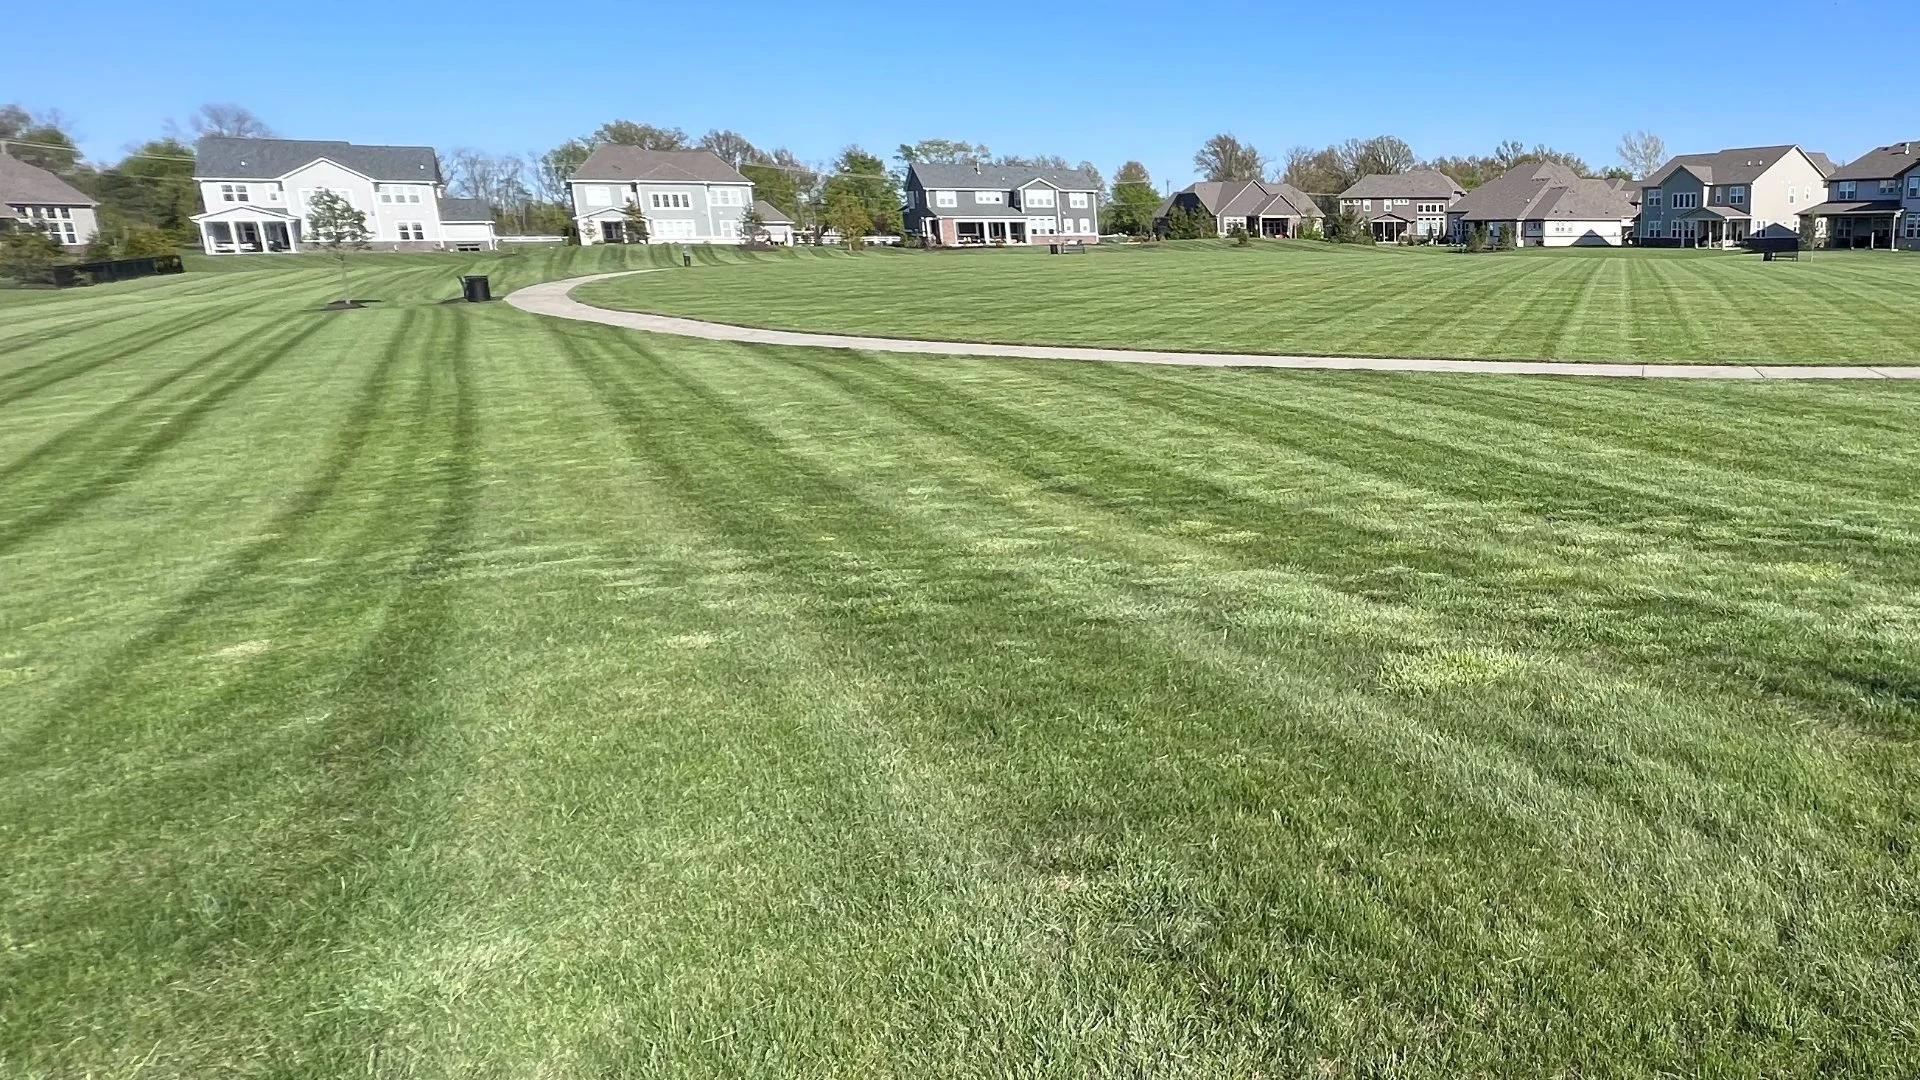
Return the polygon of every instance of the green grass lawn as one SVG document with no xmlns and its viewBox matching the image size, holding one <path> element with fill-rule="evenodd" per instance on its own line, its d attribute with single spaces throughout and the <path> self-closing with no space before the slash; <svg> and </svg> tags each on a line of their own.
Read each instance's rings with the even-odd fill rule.
<svg viewBox="0 0 1920 1080">
<path fill-rule="evenodd" d="M 555 251 L 506 257 L 362 257 L 351 264 L 366 310 L 323 314 L 333 270 L 320 259 L 228 260 L 177 278 L 0 298 L 0 1067 L 5 1077 L 1673 1076 L 1910 1078 L 1920 1054 L 1920 387 L 1888 384 L 1695 384 L 1175 369 L 903 358 L 664 339 L 445 300 L 462 269 L 493 273 L 497 288 L 648 260 L 648 252 Z M 772 257 L 651 279 L 713 295 L 875 274 L 969 273 L 981 263 L 890 256 L 815 264 Z M 1413 258 L 1408 265 L 1677 276 L 1709 262 Z M 1004 263 L 1009 274 L 1120 273 L 1134 263 L 1097 258 Z M 1833 260 L 1778 275 L 1897 273 L 1902 263 Z M 1281 268 L 1295 255 L 1259 252 L 1236 265 Z"/>
<path fill-rule="evenodd" d="M 1316 355 L 1579 360 L 1635 363 L 1920 364 L 1920 337 L 1912 332 L 1920 286 L 1920 257 L 1890 253 L 1818 252 L 1799 262 L 1771 262 L 1745 254 L 1667 250 L 1540 250 L 1466 257 L 1442 249 L 1346 248 L 1317 243 L 1267 242 L 1248 248 L 1207 242 L 1098 248 L 1086 256 L 1057 258 L 1033 251 L 900 254 L 836 262 L 790 261 L 776 267 L 740 266 L 697 277 L 653 276 L 587 287 L 578 298 L 598 305 L 766 327 L 947 340 Z"/>
</svg>

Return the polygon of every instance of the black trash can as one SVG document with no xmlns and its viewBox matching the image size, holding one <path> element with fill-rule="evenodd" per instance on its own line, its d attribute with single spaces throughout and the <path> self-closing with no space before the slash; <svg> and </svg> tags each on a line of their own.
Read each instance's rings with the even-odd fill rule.
<svg viewBox="0 0 1920 1080">
<path fill-rule="evenodd" d="M 465 302 L 476 303 L 487 302 L 491 300 L 489 277 L 481 275 L 462 276 L 463 295 Z"/>
<path fill-rule="evenodd" d="M 681 251 L 683 262 L 683 267 L 692 267 L 694 262 L 694 256 L 691 247 L 683 245 Z"/>
</svg>

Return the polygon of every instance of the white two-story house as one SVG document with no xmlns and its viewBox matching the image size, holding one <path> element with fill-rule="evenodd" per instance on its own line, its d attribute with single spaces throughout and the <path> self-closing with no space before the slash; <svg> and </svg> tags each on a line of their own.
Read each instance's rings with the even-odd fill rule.
<svg viewBox="0 0 1920 1080">
<path fill-rule="evenodd" d="M 937 246 L 1002 245 L 1069 242 L 1098 243 L 1100 182 L 1086 172 L 1021 166 L 915 163 L 910 167 L 905 184 L 903 215 L 906 232 Z"/>
<path fill-rule="evenodd" d="M 1635 237 L 1642 246 L 1736 247 L 1750 237 L 1773 238 L 1791 237 L 1798 232 L 1798 216 L 1820 199 L 1827 177 L 1834 167 L 1825 154 L 1805 151 L 1795 144 L 1731 149 L 1714 153 L 1677 156 L 1639 183 L 1642 198 Z"/>
<path fill-rule="evenodd" d="M 1828 179 L 1822 202 L 1801 211 L 1803 222 L 1802 237 L 1833 247 L 1920 250 L 1920 141 L 1904 141 L 1879 147 L 1835 170 Z"/>
<path fill-rule="evenodd" d="M 311 200 L 324 190 L 338 195 L 367 216 L 368 247 L 377 250 L 491 250 L 497 246 L 491 211 L 482 200 L 449 198 L 434 149 L 420 146 L 366 146 L 330 141 L 206 137 L 197 146 L 195 169 L 205 212 L 192 218 L 201 230 L 203 249 L 210 254 L 297 252 L 315 247 L 308 218 Z"/>
<path fill-rule="evenodd" d="M 595 148 L 569 179 L 577 234 L 582 245 L 605 243 L 676 243 L 741 244 L 744 239 L 742 225 L 749 208 L 759 209 L 764 221 L 770 208 L 756 205 L 751 181 L 723 159 L 708 151 L 663 151 L 611 144 Z M 645 222 L 645 236 L 634 236 L 628 206 L 636 206 Z"/>
</svg>

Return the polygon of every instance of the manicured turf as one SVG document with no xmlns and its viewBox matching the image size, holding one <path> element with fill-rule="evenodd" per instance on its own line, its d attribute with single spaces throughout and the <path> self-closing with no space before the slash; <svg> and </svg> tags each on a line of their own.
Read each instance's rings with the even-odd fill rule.
<svg viewBox="0 0 1920 1080">
<path fill-rule="evenodd" d="M 1668 250 L 1556 250 L 1468 256 L 1437 249 L 1351 248 L 1317 243 L 1265 242 L 1246 249 L 1208 242 L 1102 248 L 1076 258 L 1031 251 L 897 253 L 835 263 L 790 262 L 777 267 L 738 267 L 695 278 L 657 276 L 591 285 L 576 295 L 593 304 L 757 326 L 940 340 L 1319 355 L 1534 359 L 1665 363 L 1920 364 L 1920 336 L 1911 332 L 1920 288 L 1920 257 L 1904 253 L 1817 253 L 1800 262 L 1766 262 L 1746 254 Z"/>
<path fill-rule="evenodd" d="M 1910 1077 L 1920 1049 L 1920 750 L 1920 386 L 1653 384 L 921 360 L 686 342 L 441 301 L 461 269 L 490 271 L 498 287 L 603 268 L 647 254 L 552 252 L 508 259 L 364 257 L 354 293 L 384 303 L 333 315 L 325 262 L 234 260 L 175 279 L 0 300 L 0 1075 L 29 1077 L 1574 1076 Z"/>
</svg>

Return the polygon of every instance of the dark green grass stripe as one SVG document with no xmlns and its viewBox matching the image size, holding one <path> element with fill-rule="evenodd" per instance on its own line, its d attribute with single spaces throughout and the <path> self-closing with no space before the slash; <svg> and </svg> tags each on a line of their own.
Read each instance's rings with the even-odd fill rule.
<svg viewBox="0 0 1920 1080">
<path fill-rule="evenodd" d="M 109 365 L 118 364 L 158 347 L 181 339 L 233 317 L 235 308 L 223 308 L 210 311 L 198 310 L 173 320 L 101 342 L 91 342 L 15 371 L 0 374 L 0 407 L 4 407 L 46 389 Z"/>
<path fill-rule="evenodd" d="M 50 491 L 22 499 L 18 490 L 9 492 L 16 509 L 11 520 L 0 526 L 0 552 L 11 550 L 30 538 L 64 522 L 106 496 L 150 466 L 165 451 L 188 436 L 212 412 L 322 328 L 322 323 L 313 320 L 297 327 L 274 344 L 244 354 L 214 371 L 195 388 L 198 395 L 176 410 L 170 410 L 158 426 L 145 428 L 143 436 L 135 417 L 116 426 L 117 438 L 139 438 L 104 469 L 88 465 L 84 474 L 58 478 L 57 495 Z"/>
</svg>

